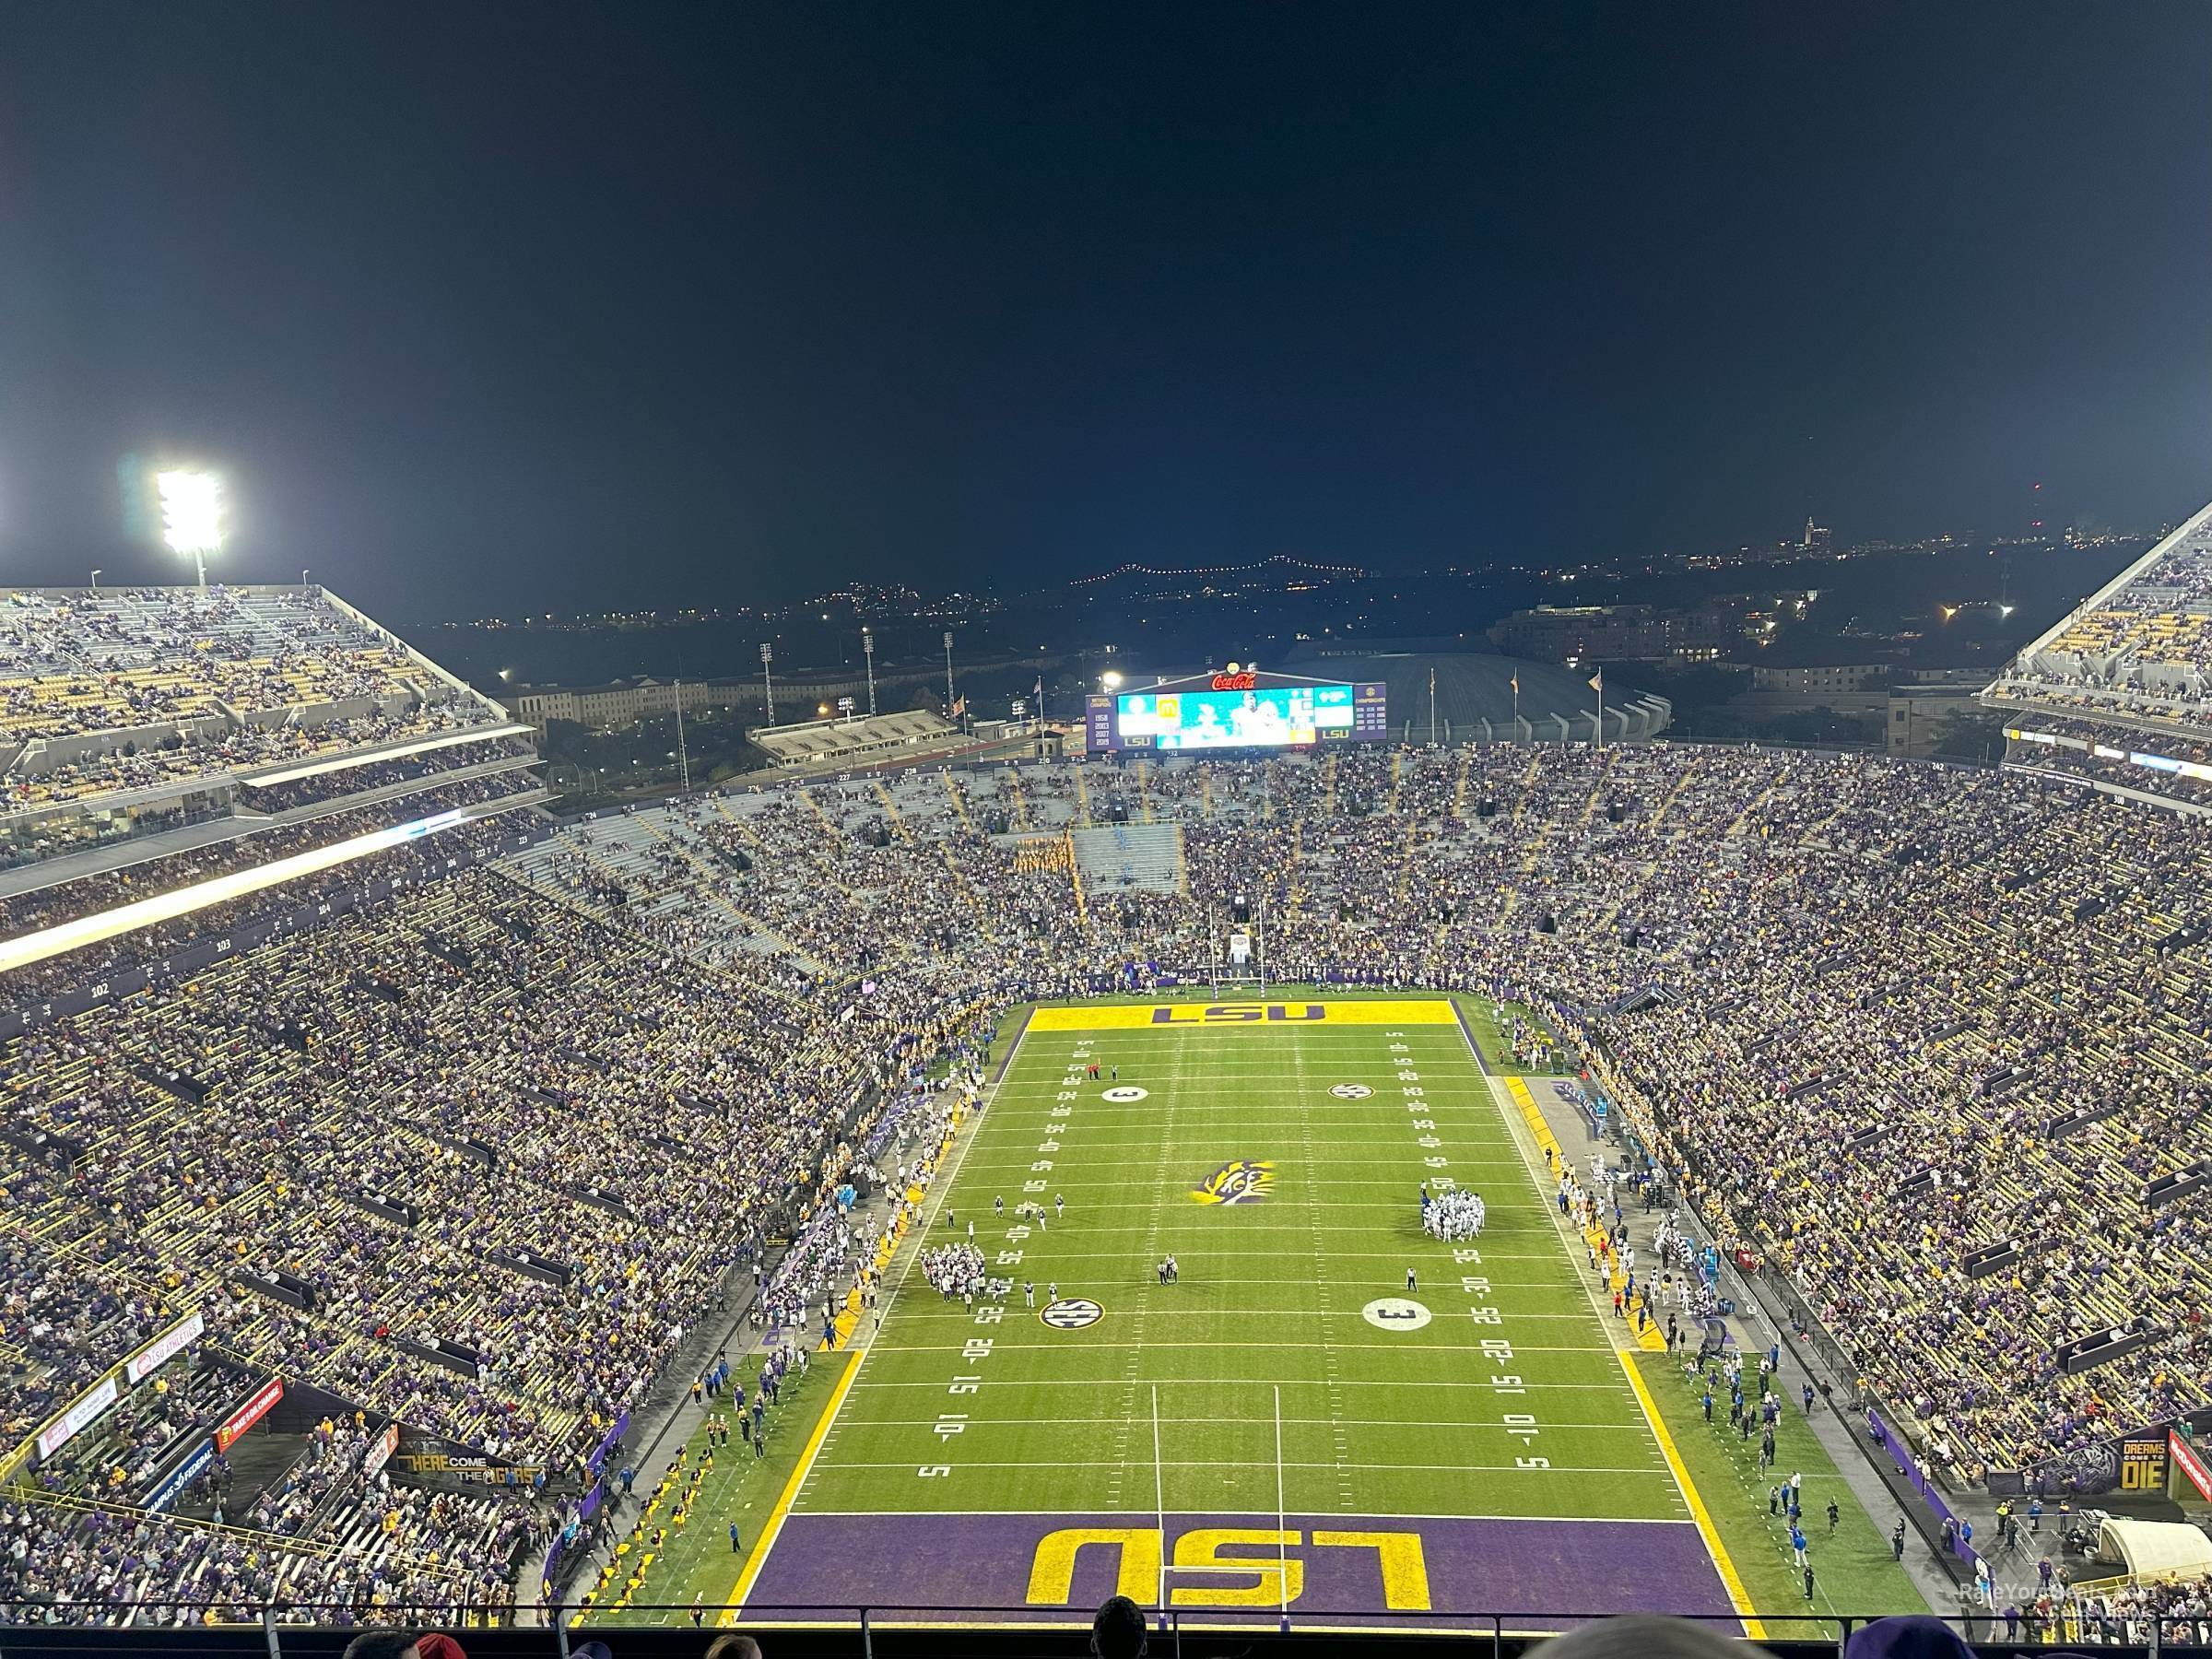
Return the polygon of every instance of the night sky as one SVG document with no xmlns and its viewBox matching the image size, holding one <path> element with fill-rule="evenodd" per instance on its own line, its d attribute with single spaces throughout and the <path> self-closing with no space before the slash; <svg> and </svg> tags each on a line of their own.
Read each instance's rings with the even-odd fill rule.
<svg viewBox="0 0 2212 1659">
<path fill-rule="evenodd" d="M 316 578 L 398 620 L 575 606 L 765 602 L 861 576 L 923 587 L 1037 586 L 1129 559 L 1234 561 L 1281 550 L 1391 568 L 1775 540 L 1814 511 L 1845 540 L 2023 526 L 2041 479 L 2054 516 L 2150 527 L 2212 497 L 2212 6 L 2191 5 L 1681 6 L 566 5 L 533 0 L 420 6 L 14 0 L 0 15 L 0 580 L 173 579 L 179 561 L 127 538 L 115 468 L 124 454 L 204 459 L 231 477 L 237 579 Z"/>
</svg>

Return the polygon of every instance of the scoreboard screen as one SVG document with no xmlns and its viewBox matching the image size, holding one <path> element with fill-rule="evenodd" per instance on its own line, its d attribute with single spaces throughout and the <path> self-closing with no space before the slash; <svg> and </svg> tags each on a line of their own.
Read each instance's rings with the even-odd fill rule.
<svg viewBox="0 0 2212 1659">
<path fill-rule="evenodd" d="M 1135 748 L 1172 751 L 1294 747 L 1357 738 L 1381 738 L 1388 735 L 1383 687 L 1379 684 L 1317 683 L 1258 686 L 1250 675 L 1223 675 L 1192 684 L 1089 699 L 1088 746 L 1092 750 Z"/>
</svg>

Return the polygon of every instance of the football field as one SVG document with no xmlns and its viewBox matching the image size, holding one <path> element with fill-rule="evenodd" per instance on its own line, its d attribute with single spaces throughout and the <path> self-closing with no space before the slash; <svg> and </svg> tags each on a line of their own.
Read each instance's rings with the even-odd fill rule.
<svg viewBox="0 0 2212 1659">
<path fill-rule="evenodd" d="M 1273 1617 L 1320 1625 L 1388 1618 L 1533 1630 L 1577 1614 L 1647 1609 L 1730 1617 L 1742 1595 L 1622 1353 L 1628 1328 L 1600 1312 L 1534 1138 L 1480 1061 L 1452 1002 L 1421 998 L 1046 1007 L 1030 1016 L 984 1112 L 935 1184 L 924 1249 L 972 1238 L 1004 1288 L 966 1303 L 939 1295 L 908 1250 L 893 1271 L 880 1329 L 869 1326 L 733 1601 L 761 1618 L 893 1617 L 1081 1618 L 1117 1589 L 1150 1607 L 1161 1598 L 1194 1618 Z M 1422 1184 L 1478 1192 L 1488 1209 L 1478 1238 L 1440 1242 L 1420 1226 Z"/>
</svg>

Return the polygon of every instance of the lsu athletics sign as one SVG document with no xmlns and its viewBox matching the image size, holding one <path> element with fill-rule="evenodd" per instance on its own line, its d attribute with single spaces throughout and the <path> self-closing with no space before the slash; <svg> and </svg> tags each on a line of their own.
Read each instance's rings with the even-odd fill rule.
<svg viewBox="0 0 2212 1659">
<path fill-rule="evenodd" d="M 1452 1003 L 1442 999 L 1404 1000 L 1364 1000 L 1190 1002 L 1152 1005 L 1097 1005 L 1038 1009 L 1031 1017 L 1030 1030 L 1043 1031 L 1127 1030 L 1150 1028 L 1275 1029 L 1318 1024 L 1332 1026 L 1448 1026 L 1456 1022 Z"/>
</svg>

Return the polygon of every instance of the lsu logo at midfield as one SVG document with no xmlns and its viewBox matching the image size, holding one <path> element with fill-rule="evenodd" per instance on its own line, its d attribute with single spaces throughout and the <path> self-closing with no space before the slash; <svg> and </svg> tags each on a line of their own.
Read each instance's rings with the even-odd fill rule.
<svg viewBox="0 0 2212 1659">
<path fill-rule="evenodd" d="M 1199 1203 L 1230 1205 L 1262 1200 L 1272 1191 L 1274 1183 L 1274 1167 L 1271 1162 L 1239 1159 L 1224 1164 L 1210 1174 L 1200 1186 L 1193 1190 L 1193 1197 Z"/>
<path fill-rule="evenodd" d="M 1154 1006 L 1150 1013 L 1152 1024 L 1219 1024 L 1253 1022 L 1315 1021 L 1327 1019 L 1330 1006 L 1324 1004 L 1283 1004 L 1231 1003 L 1206 1005 L 1170 1005 Z"/>
</svg>

